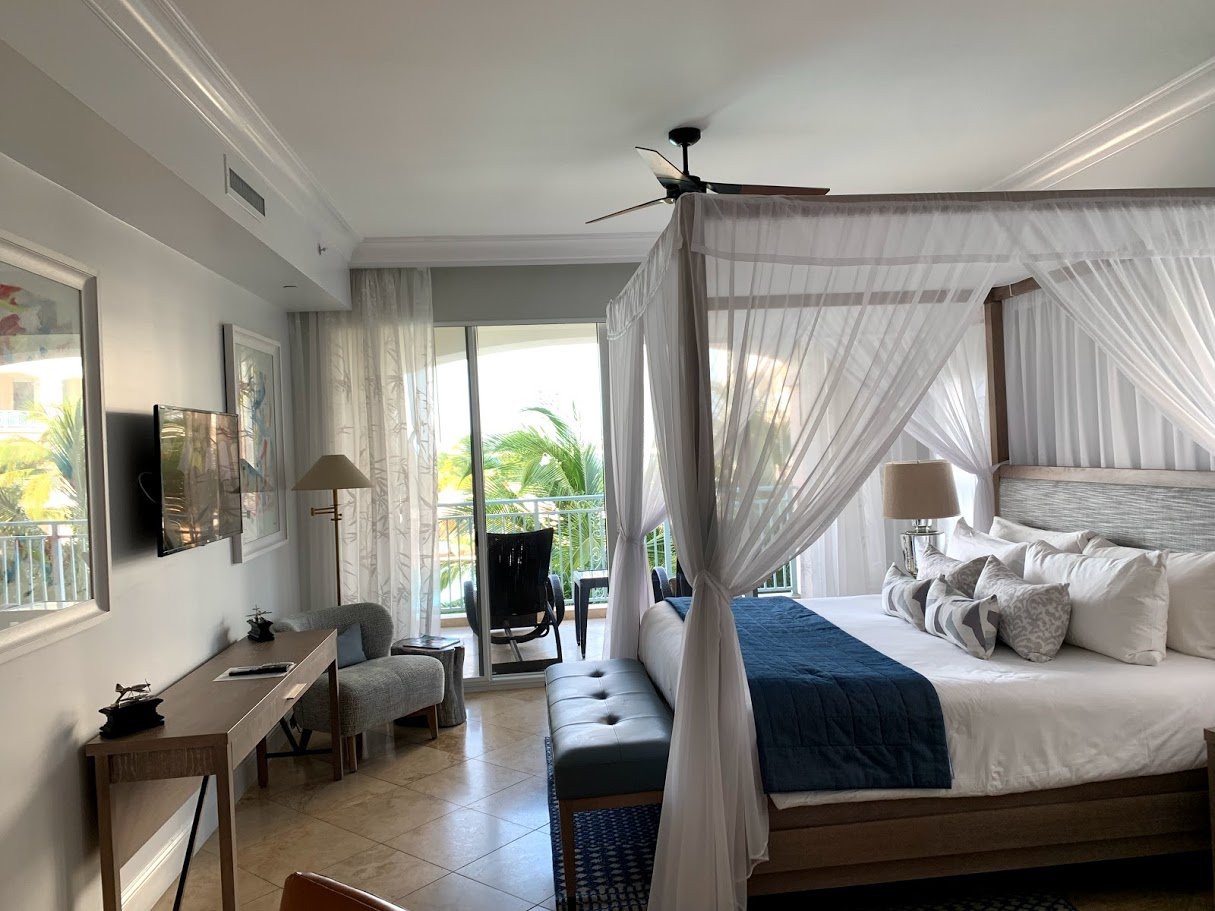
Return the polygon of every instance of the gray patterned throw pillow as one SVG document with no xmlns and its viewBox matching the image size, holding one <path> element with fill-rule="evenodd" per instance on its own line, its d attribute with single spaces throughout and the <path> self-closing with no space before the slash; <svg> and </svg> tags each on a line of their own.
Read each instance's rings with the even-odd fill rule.
<svg viewBox="0 0 1215 911">
<path fill-rule="evenodd" d="M 976 597 L 995 597 L 1000 605 L 999 638 L 1011 647 L 1022 657 L 1033 662 L 1050 661 L 1060 649 L 1068 630 L 1071 613 L 1071 602 L 1067 583 L 1030 584 L 1024 581 L 995 557 L 990 557 L 981 573 L 976 589 Z"/>
<path fill-rule="evenodd" d="M 884 613 L 906 620 L 920 630 L 925 630 L 925 615 L 927 595 L 931 580 L 919 580 L 892 564 L 888 570 L 882 588 L 882 605 Z"/>
<path fill-rule="evenodd" d="M 951 558 L 932 545 L 927 545 L 918 562 L 917 579 L 931 581 L 943 577 L 954 588 L 969 597 L 974 597 L 975 587 L 987 557 L 983 556 L 964 562 Z"/>
<path fill-rule="evenodd" d="M 1000 608 L 995 598 L 973 599 L 954 588 L 942 577 L 930 583 L 927 605 L 925 630 L 933 635 L 947 640 L 977 659 L 988 659 L 995 649 L 1000 615 Z"/>
</svg>

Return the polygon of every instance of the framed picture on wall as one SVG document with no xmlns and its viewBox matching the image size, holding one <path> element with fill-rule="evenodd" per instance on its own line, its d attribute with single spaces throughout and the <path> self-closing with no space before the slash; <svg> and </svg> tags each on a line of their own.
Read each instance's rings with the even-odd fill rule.
<svg viewBox="0 0 1215 911">
<path fill-rule="evenodd" d="M 278 342 L 231 324 L 224 324 L 227 410 L 238 415 L 240 435 L 240 464 L 243 529 L 241 536 L 232 538 L 234 562 L 244 562 L 285 543 L 287 539 L 286 486 L 283 439 L 281 376 L 281 350 Z"/>
</svg>

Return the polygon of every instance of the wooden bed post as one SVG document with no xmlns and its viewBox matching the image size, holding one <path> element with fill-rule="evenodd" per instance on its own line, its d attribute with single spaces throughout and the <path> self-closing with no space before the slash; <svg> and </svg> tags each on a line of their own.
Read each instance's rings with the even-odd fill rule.
<svg viewBox="0 0 1215 911">
<path fill-rule="evenodd" d="M 991 454 L 993 466 L 1009 461 L 1008 420 L 1003 321 L 1003 300 L 997 297 L 994 288 L 984 304 L 984 323 L 986 343 L 987 405 Z M 999 510 L 999 486 L 998 479 L 995 485 L 995 510 Z"/>
</svg>

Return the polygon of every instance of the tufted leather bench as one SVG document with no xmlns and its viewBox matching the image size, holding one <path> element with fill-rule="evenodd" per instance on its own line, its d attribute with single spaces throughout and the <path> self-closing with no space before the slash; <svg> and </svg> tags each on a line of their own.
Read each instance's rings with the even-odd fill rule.
<svg viewBox="0 0 1215 911">
<path fill-rule="evenodd" d="M 552 742 L 554 786 L 558 800 L 567 896 L 572 900 L 575 889 L 574 812 L 661 802 L 672 730 L 672 711 L 651 682 L 642 664 L 630 658 L 554 665 L 546 669 L 546 689 Z"/>
</svg>

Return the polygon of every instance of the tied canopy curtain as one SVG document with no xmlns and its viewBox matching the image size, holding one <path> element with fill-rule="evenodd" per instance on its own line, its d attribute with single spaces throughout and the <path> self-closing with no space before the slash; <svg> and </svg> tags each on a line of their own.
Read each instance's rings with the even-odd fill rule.
<svg viewBox="0 0 1215 911">
<path fill-rule="evenodd" d="M 824 207 L 779 198 L 685 196 L 650 258 L 609 309 L 609 337 L 616 346 L 634 320 L 643 323 L 663 492 L 683 564 L 696 592 L 686 625 L 672 743 L 650 901 L 655 911 L 745 908 L 746 880 L 754 863 L 766 857 L 767 822 L 747 686 L 730 605 L 730 597 L 749 590 L 821 534 L 874 470 L 909 418 L 991 285 L 997 224 L 987 211 L 941 211 L 906 203 Z"/>
<path fill-rule="evenodd" d="M 980 320 L 969 327 L 908 422 L 907 432 L 932 451 L 976 478 L 972 523 L 974 528 L 985 532 L 989 530 L 995 511 L 993 464 L 988 428 L 986 342 L 983 325 Z"/>
<path fill-rule="evenodd" d="M 653 446 L 652 429 L 647 398 L 642 327 L 638 321 L 625 328 L 609 349 L 610 408 L 613 485 L 617 534 L 611 561 L 607 633 L 604 645 L 604 656 L 608 658 L 637 658 L 641 615 L 653 603 L 645 541 L 646 534 L 662 522 L 665 513 Z"/>
<path fill-rule="evenodd" d="M 372 480 L 372 489 L 341 492 L 342 591 L 349 601 L 367 600 L 384 604 L 392 613 L 398 638 L 438 633 L 439 620 L 436 548 L 437 486 L 434 401 L 435 363 L 430 275 L 425 269 L 351 270 L 352 310 L 292 314 L 290 342 L 297 387 L 295 423 L 299 464 L 306 466 L 325 453 L 344 453 Z M 332 589 L 332 524 L 307 517 L 308 496 L 300 494 L 302 591 L 313 607 L 329 605 Z"/>
<path fill-rule="evenodd" d="M 1026 262 L 1033 277 L 1146 397 L 1155 403 L 1168 418 L 1208 451 L 1215 451 L 1215 204 L 1210 198 L 1187 198 L 1181 192 L 1154 200 L 1129 196 L 1109 200 L 1063 199 L 1036 204 L 1018 227 L 1020 243 L 1033 252 Z"/>
<path fill-rule="evenodd" d="M 1007 375 L 1010 455 L 1014 464 L 1073 466 L 1134 469 L 1215 470 L 1215 458 L 1164 416 L 1159 408 L 1133 385 L 1109 357 L 1045 291 L 1038 291 L 1012 298 L 1004 303 L 1004 323 Z"/>
</svg>

